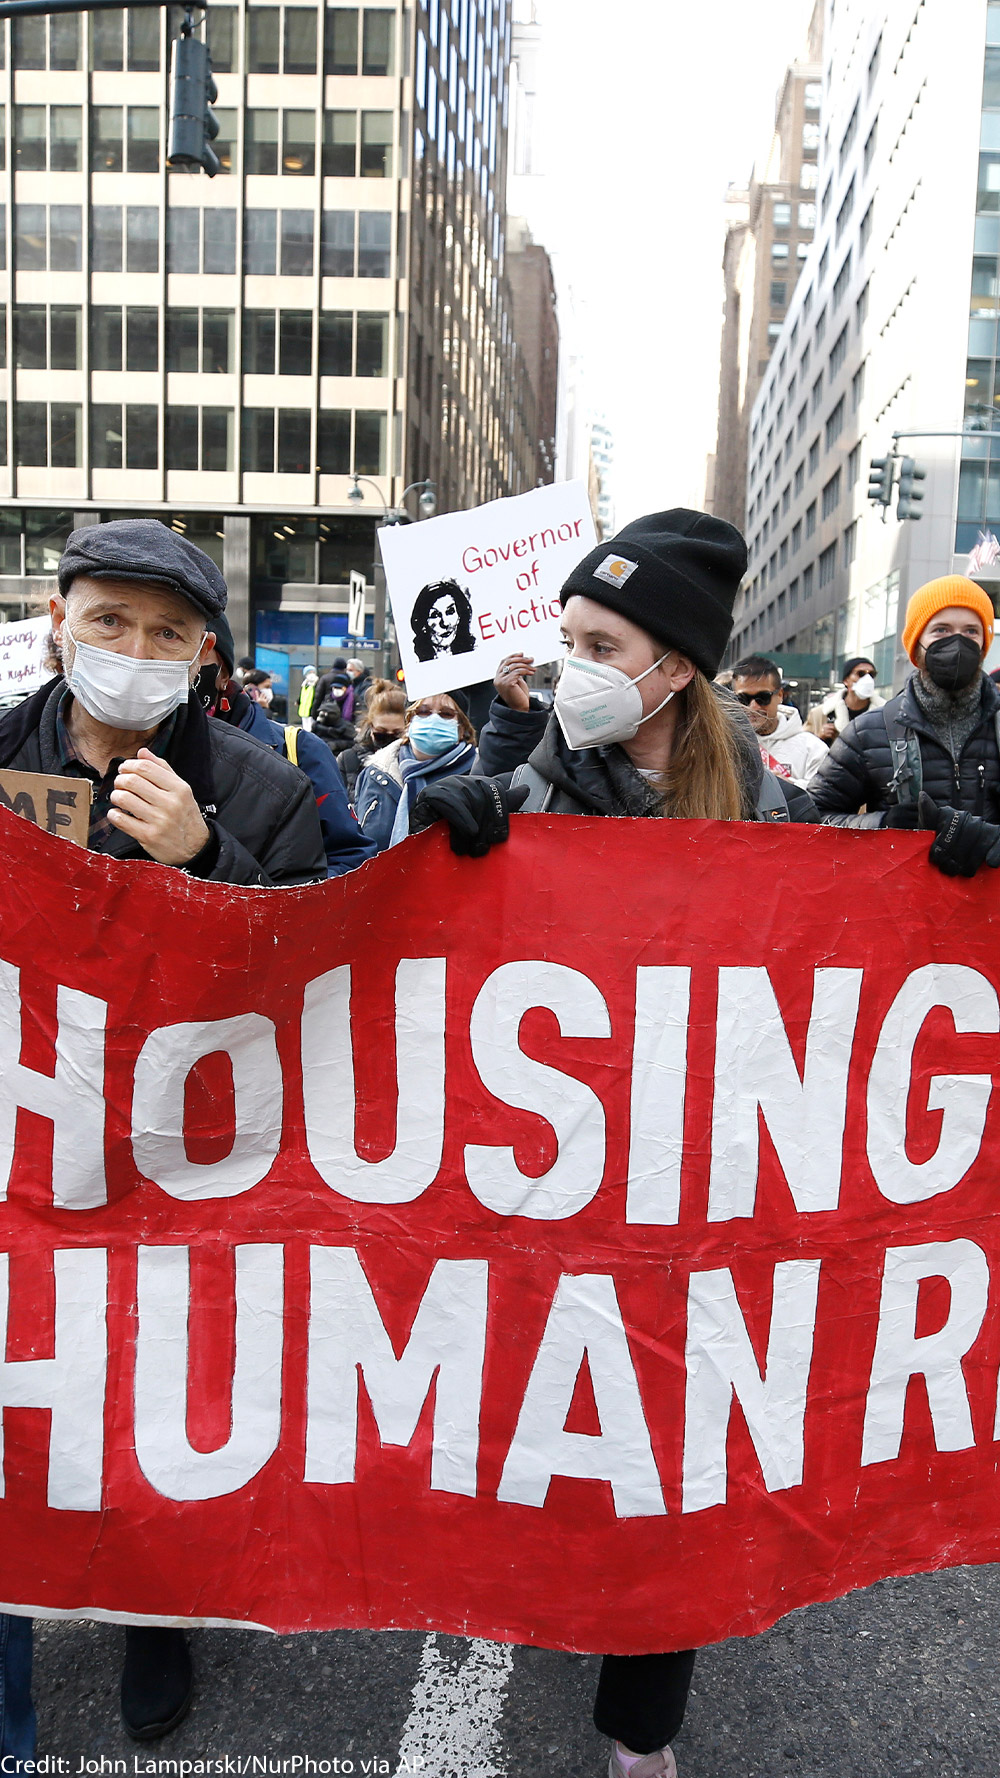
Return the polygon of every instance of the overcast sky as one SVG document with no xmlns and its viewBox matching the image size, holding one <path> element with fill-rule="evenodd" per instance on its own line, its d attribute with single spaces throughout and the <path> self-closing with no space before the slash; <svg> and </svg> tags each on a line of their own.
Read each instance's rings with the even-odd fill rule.
<svg viewBox="0 0 1000 1778">
<path fill-rule="evenodd" d="M 722 289 L 723 199 L 729 181 L 745 182 L 755 157 L 763 157 L 773 126 L 775 95 L 785 68 L 804 46 L 812 0 L 708 0 L 537 0 L 545 41 L 545 69 L 539 106 L 545 174 L 544 228 L 535 234 L 559 251 L 561 269 L 572 278 L 586 357 L 588 391 L 611 425 L 616 451 L 615 495 L 618 524 L 642 512 L 702 502 L 706 453 L 714 446 Z"/>
</svg>

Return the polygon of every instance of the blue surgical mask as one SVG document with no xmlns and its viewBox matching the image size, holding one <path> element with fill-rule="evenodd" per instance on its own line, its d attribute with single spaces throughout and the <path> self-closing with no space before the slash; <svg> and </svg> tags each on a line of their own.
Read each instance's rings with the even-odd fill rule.
<svg viewBox="0 0 1000 1778">
<path fill-rule="evenodd" d="M 458 744 L 459 736 L 457 719 L 433 714 L 428 716 L 414 716 L 409 723 L 408 738 L 412 746 L 425 756 L 434 757 L 441 755 Z"/>
</svg>

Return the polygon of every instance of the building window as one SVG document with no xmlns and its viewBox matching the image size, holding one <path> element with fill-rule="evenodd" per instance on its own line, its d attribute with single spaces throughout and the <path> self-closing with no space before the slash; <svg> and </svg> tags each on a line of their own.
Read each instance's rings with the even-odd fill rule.
<svg viewBox="0 0 1000 1778">
<path fill-rule="evenodd" d="M 82 213 L 79 205 L 25 205 L 17 204 L 14 213 L 14 234 L 15 264 L 21 270 L 78 271 L 82 262 Z"/>
<path fill-rule="evenodd" d="M 775 229 L 786 229 L 790 226 L 791 218 L 791 204 L 787 201 L 775 199 L 772 204 L 772 221 Z"/>
<path fill-rule="evenodd" d="M 852 252 L 848 251 L 833 285 L 833 307 L 835 311 L 846 294 L 850 282 L 852 266 Z"/>
<path fill-rule="evenodd" d="M 17 304 L 14 309 L 14 363 L 18 369 L 79 369 L 81 364 L 82 310 L 78 307 Z"/>
<path fill-rule="evenodd" d="M 824 486 L 822 492 L 822 516 L 825 520 L 836 508 L 840 502 L 841 492 L 841 472 L 839 468 Z"/>
<path fill-rule="evenodd" d="M 79 467 L 82 461 L 82 409 L 79 403 L 16 402 L 14 410 L 15 428 L 15 461 L 18 466 L 61 467 Z"/>
<path fill-rule="evenodd" d="M 863 156 L 863 174 L 866 176 L 870 170 L 876 149 L 878 129 L 878 117 L 876 117 L 870 129 L 864 145 Z"/>
<path fill-rule="evenodd" d="M 280 375 L 301 376 L 311 376 L 313 355 L 313 319 L 311 310 L 300 311 L 284 310 L 278 314 L 278 370 Z"/>
<path fill-rule="evenodd" d="M 855 197 L 855 179 L 852 177 L 837 214 L 835 229 L 835 242 L 839 243 L 847 226 L 853 212 Z"/>
<path fill-rule="evenodd" d="M 169 372 L 216 374 L 231 374 L 235 368 L 235 316 L 233 310 L 169 308 L 166 315 L 166 365 Z"/>
<path fill-rule="evenodd" d="M 389 212 L 361 212 L 359 217 L 358 277 L 386 278 L 391 275 L 391 229 L 392 219 Z"/>
<path fill-rule="evenodd" d="M 65 14 L 45 18 L 40 16 L 15 19 L 12 23 L 12 67 L 17 70 L 79 70 L 82 66 L 80 16 Z"/>
<path fill-rule="evenodd" d="M 816 191 L 818 183 L 818 168 L 815 163 L 804 162 L 800 168 L 799 186 L 802 191 Z"/>
<path fill-rule="evenodd" d="M 821 100 L 821 82 L 806 82 L 804 89 L 804 107 L 807 112 L 819 113 Z"/>
<path fill-rule="evenodd" d="M 859 233 L 859 249 L 861 253 L 865 251 L 870 239 L 873 222 L 874 199 L 872 200 L 863 216 Z"/>
<path fill-rule="evenodd" d="M 800 462 L 796 469 L 793 482 L 793 493 L 796 499 L 803 491 L 805 475 L 805 466 L 804 462 Z"/>
<path fill-rule="evenodd" d="M 793 555 L 797 554 L 801 547 L 802 537 L 802 522 L 798 520 L 792 529 L 791 536 L 791 550 Z"/>
<path fill-rule="evenodd" d="M 804 155 L 815 157 L 818 153 L 820 142 L 820 127 L 818 122 L 808 121 L 803 124 L 802 133 L 802 151 Z"/>
<path fill-rule="evenodd" d="M 862 364 L 852 377 L 851 392 L 851 408 L 852 414 L 858 410 L 864 395 L 865 371 L 865 363 Z"/>
<path fill-rule="evenodd" d="M 845 570 L 849 569 L 855 560 L 857 540 L 857 521 L 853 521 L 844 531 L 842 542 L 842 562 Z"/>
<path fill-rule="evenodd" d="M 352 418 L 350 410 L 333 410 L 321 409 L 318 416 L 318 466 L 321 473 L 330 474 L 351 474 L 351 424 Z"/>
<path fill-rule="evenodd" d="M 158 469 L 158 411 L 154 406 L 142 404 L 128 405 L 124 409 L 118 404 L 94 403 L 91 407 L 91 465 L 96 469 Z"/>
<path fill-rule="evenodd" d="M 819 463 L 820 441 L 818 436 L 812 443 L 809 450 L 808 459 L 808 474 L 810 478 L 815 473 L 818 468 Z"/>
<path fill-rule="evenodd" d="M 251 109 L 247 111 L 245 125 L 245 169 L 248 174 L 274 175 L 278 171 L 278 110 Z"/>
<path fill-rule="evenodd" d="M 818 564 L 818 584 L 821 589 L 832 582 L 835 577 L 836 569 L 837 546 L 835 542 L 821 553 Z"/>
<path fill-rule="evenodd" d="M 280 7 L 255 7 L 248 9 L 246 21 L 247 37 L 247 68 L 250 73 L 280 73 Z"/>
<path fill-rule="evenodd" d="M 174 406 L 166 409 L 166 466 L 168 470 L 215 473 L 233 470 L 233 410 L 226 408 L 205 408 Z"/>
<path fill-rule="evenodd" d="M 169 208 L 166 219 L 167 271 L 173 273 L 232 275 L 235 270 L 236 248 L 236 213 L 234 209 L 198 208 Z M 262 212 L 247 211 L 248 218 Z"/>
<path fill-rule="evenodd" d="M 353 111 L 335 111 L 325 112 L 323 123 L 324 131 L 322 169 L 324 175 L 336 177 L 354 177 L 357 170 L 357 113 Z"/>
<path fill-rule="evenodd" d="M 869 62 L 867 73 L 867 89 L 870 96 L 879 70 L 881 52 L 882 38 L 880 34 Z"/>
<path fill-rule="evenodd" d="M 796 420 L 796 435 L 797 439 L 801 439 L 805 432 L 807 424 L 807 417 L 808 413 L 807 404 L 803 403 L 802 407 L 799 409 Z"/>
<path fill-rule="evenodd" d="M 364 13 L 362 73 L 366 75 L 391 76 L 394 71 L 394 60 L 395 12 L 387 9 L 366 8 Z"/>
<path fill-rule="evenodd" d="M 839 148 L 838 163 L 839 171 L 843 172 L 848 156 L 858 133 L 860 100 L 856 102 Z"/>
<path fill-rule="evenodd" d="M 856 485 L 860 470 L 860 462 L 861 446 L 859 442 L 850 452 L 847 462 L 846 480 L 847 488 L 851 489 Z"/>
<path fill-rule="evenodd" d="M 772 281 L 770 287 L 770 308 L 784 308 L 787 300 L 787 286 L 785 281 Z"/>
<path fill-rule="evenodd" d="M 812 385 L 811 394 L 811 408 L 813 413 L 817 412 L 822 402 L 823 386 L 823 374 L 821 370 Z"/>
<path fill-rule="evenodd" d="M 358 71 L 359 27 L 359 14 L 357 8 L 327 8 L 326 24 L 325 72 L 329 75 L 356 75 Z"/>
<path fill-rule="evenodd" d="M 779 567 L 783 569 L 786 566 L 788 557 L 788 538 L 781 541 L 779 552 Z"/>
<path fill-rule="evenodd" d="M 811 598 L 813 592 L 814 576 L 814 565 L 811 564 L 802 570 L 802 592 L 803 600 L 805 601 Z"/>
<path fill-rule="evenodd" d="M 317 65 L 317 36 L 318 14 L 315 8 L 286 6 L 284 10 L 283 51 L 283 73 L 288 74 L 315 74 Z"/>
<path fill-rule="evenodd" d="M 820 219 L 824 221 L 829 210 L 833 194 L 833 176 L 831 175 L 828 180 L 823 192 L 822 198 L 820 204 Z"/>
<path fill-rule="evenodd" d="M 277 472 L 284 474 L 298 474 L 309 473 L 311 466 L 311 415 L 309 409 L 279 409 L 277 417 Z"/>
<path fill-rule="evenodd" d="M 814 500 L 807 509 L 805 519 L 805 534 L 807 539 L 813 535 L 816 529 L 817 517 L 817 504 Z"/>
<path fill-rule="evenodd" d="M 771 248 L 771 259 L 772 265 L 783 268 L 787 265 L 789 258 L 789 244 L 785 241 L 773 241 Z"/>
<path fill-rule="evenodd" d="M 15 170 L 77 171 L 82 168 L 82 109 L 78 106 L 17 105 L 14 109 L 13 144 Z"/>
<path fill-rule="evenodd" d="M 150 206 L 128 206 L 124 214 L 121 206 L 94 206 L 91 212 L 91 265 L 93 270 L 136 273 L 159 271 L 159 221 L 157 208 Z"/>
<path fill-rule="evenodd" d="M 855 304 L 856 327 L 859 333 L 867 317 L 869 304 L 870 283 L 866 283 Z"/>
<path fill-rule="evenodd" d="M 815 229 L 816 219 L 816 204 L 809 202 L 800 202 L 798 206 L 798 227 L 800 231 L 807 231 L 811 233 Z"/>
<path fill-rule="evenodd" d="M 352 278 L 355 274 L 356 218 L 354 212 L 342 211 L 324 211 L 322 217 L 321 240 L 321 271 L 324 276 L 331 276 Z"/>
<path fill-rule="evenodd" d="M 845 401 L 842 395 L 827 418 L 825 429 L 825 450 L 829 450 L 839 437 L 843 429 L 845 413 Z"/>
<path fill-rule="evenodd" d="M 829 374 L 831 381 L 835 378 L 845 361 L 847 354 L 849 327 L 845 324 L 833 345 L 829 357 Z"/>
<path fill-rule="evenodd" d="M 314 268 L 314 216 L 312 211 L 300 210 L 284 210 L 280 212 L 281 228 L 280 272 L 282 276 L 311 276 Z"/>
<path fill-rule="evenodd" d="M 282 154 L 281 171 L 287 175 L 314 175 L 316 168 L 316 120 L 314 112 L 303 110 L 285 110 L 282 115 Z"/>
</svg>

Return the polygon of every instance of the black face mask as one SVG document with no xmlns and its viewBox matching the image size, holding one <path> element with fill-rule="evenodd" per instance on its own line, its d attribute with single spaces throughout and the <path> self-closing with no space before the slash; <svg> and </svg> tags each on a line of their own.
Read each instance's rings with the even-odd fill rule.
<svg viewBox="0 0 1000 1778">
<path fill-rule="evenodd" d="M 965 689 L 974 681 L 980 669 L 982 654 L 981 646 L 968 636 L 952 635 L 937 640 L 925 649 L 923 668 L 933 683 L 944 691 L 953 693 Z"/>
<path fill-rule="evenodd" d="M 214 711 L 219 695 L 217 683 L 218 667 L 217 663 L 209 663 L 201 667 L 193 683 L 193 688 L 203 708 L 210 714 Z"/>
<path fill-rule="evenodd" d="M 396 740 L 400 737 L 396 733 L 388 731 L 377 731 L 373 730 L 371 733 L 372 742 L 375 750 L 379 750 Z"/>
</svg>

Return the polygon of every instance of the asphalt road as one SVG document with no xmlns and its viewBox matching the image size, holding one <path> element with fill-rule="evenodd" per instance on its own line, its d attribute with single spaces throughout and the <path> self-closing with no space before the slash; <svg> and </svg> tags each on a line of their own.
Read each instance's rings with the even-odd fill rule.
<svg viewBox="0 0 1000 1778">
<path fill-rule="evenodd" d="M 193 1634 L 199 1693 L 190 1717 L 174 1735 L 140 1750 L 124 1736 L 116 1708 L 123 1631 L 89 1622 L 37 1625 L 35 1692 L 39 1716 L 39 1751 L 67 1759 L 66 1771 L 159 1772 L 163 1778 L 187 1778 L 175 1761 L 255 1756 L 270 1763 L 256 1770 L 306 1774 L 309 1767 L 271 1764 L 299 1757 L 340 1762 L 340 1770 L 379 1775 L 420 1771 L 424 1778 L 602 1778 L 608 1749 L 589 1721 L 598 1661 L 589 1657 L 410 1634 L 339 1633 L 277 1638 L 254 1632 L 206 1631 Z M 686 1723 L 675 1744 L 681 1778 L 890 1778 L 914 1772 L 937 1778 L 996 1778 L 1000 1767 L 1000 1665 L 996 1652 L 1000 1599 L 1000 1568 L 980 1568 L 887 1582 L 828 1606 L 795 1613 L 763 1636 L 713 1647 L 700 1655 Z M 120 1761 L 125 1764 L 87 1767 L 81 1761 Z"/>
</svg>

